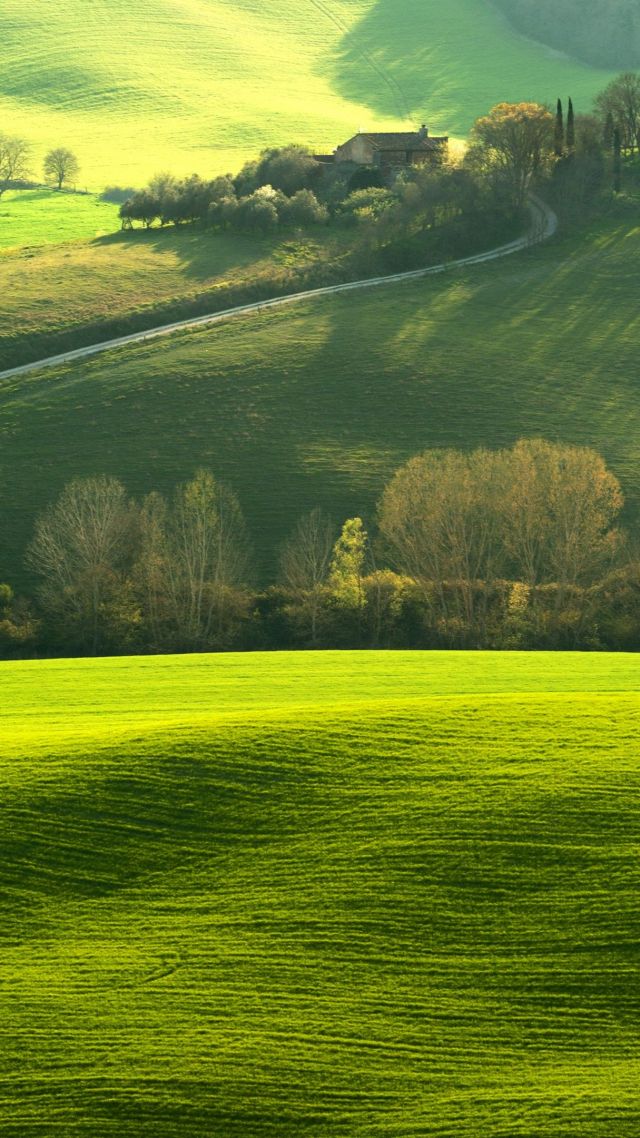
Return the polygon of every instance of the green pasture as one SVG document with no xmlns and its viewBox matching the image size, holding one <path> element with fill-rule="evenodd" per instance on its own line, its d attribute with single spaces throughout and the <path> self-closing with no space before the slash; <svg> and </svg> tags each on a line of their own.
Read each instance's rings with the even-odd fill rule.
<svg viewBox="0 0 640 1138">
<path fill-rule="evenodd" d="M 296 274 L 323 261 L 334 262 L 353 239 L 349 231 L 316 227 L 310 235 L 287 231 L 271 237 L 208 231 L 191 227 L 112 232 L 91 240 L 68 241 L 63 244 L 11 249 L 0 256 L 0 369 L 134 330 L 165 323 L 193 311 L 196 304 L 205 312 L 229 306 L 258 289 L 271 296 L 268 283 L 291 273 L 291 282 L 280 287 L 296 291 Z"/>
<path fill-rule="evenodd" d="M 288 0 L 266 5 L 246 0 L 142 0 L 134 6 L 122 0 L 71 0 L 54 6 L 49 0 L 0 0 L 0 34 L 3 46 L 0 111 L 5 127 L 32 140 L 34 169 L 39 169 L 45 152 L 57 144 L 71 147 L 80 159 L 82 184 L 98 190 L 107 184 L 140 184 L 157 170 L 209 174 L 234 170 L 265 146 L 300 141 L 320 151 L 335 147 L 363 126 L 381 128 L 426 121 L 434 128 L 462 137 L 475 117 L 499 101 L 531 98 L 547 102 L 571 94 L 578 109 L 588 109 L 593 96 L 610 77 L 519 36 L 487 0 L 420 0 Z"/>
<path fill-rule="evenodd" d="M 38 190 L 6 191 L 0 199 L 0 250 L 16 247 L 48 245 L 83 238 L 96 238 L 110 233 L 120 228 L 117 205 L 100 201 L 94 194 L 61 193 L 45 189 Z M 0 255 L 0 273 L 5 263 Z"/>
<path fill-rule="evenodd" d="M 458 1138 L 635 1138 L 640 1115 L 638 914 L 640 794 L 636 658 L 622 655 L 308 653 L 0 664 L 3 808 L 0 878 L 3 899 L 1 1116 L 3 1133 L 27 1138 L 58 1133 L 68 1138 L 202 1138 L 203 1134 L 239 1138 Z"/>
<path fill-rule="evenodd" d="M 54 498 L 69 479 L 102 472 L 120 477 L 134 496 L 156 488 L 166 493 L 204 463 L 235 488 L 248 518 L 265 576 L 272 569 L 275 550 L 298 516 L 319 504 L 338 521 L 358 513 L 371 522 L 379 494 L 392 471 L 409 456 L 429 446 L 504 446 L 523 436 L 539 436 L 598 447 L 622 481 L 628 499 L 630 520 L 636 519 L 640 497 L 640 415 L 637 396 L 637 350 L 640 322 L 637 302 L 640 229 L 633 220 L 613 217 L 584 232 L 491 264 L 456 270 L 420 282 L 322 299 L 126 348 L 53 370 L 24 376 L 0 383 L 0 578 L 19 582 L 23 554 L 37 511 Z"/>
</svg>

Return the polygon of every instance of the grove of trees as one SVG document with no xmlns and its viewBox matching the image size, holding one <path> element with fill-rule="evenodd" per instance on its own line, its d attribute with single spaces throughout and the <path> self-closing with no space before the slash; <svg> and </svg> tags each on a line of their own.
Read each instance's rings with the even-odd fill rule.
<svg viewBox="0 0 640 1138">
<path fill-rule="evenodd" d="M 168 500 L 155 491 L 141 502 L 131 500 L 119 480 L 102 476 L 72 481 L 38 518 L 26 560 L 39 583 L 31 604 L 17 600 L 7 585 L 0 588 L 0 647 L 4 655 L 119 653 L 297 647 L 640 648 L 640 565 L 619 522 L 624 499 L 618 481 L 594 450 L 529 438 L 501 451 L 429 450 L 400 466 L 383 491 L 374 523 L 368 530 L 361 517 L 350 517 L 339 527 L 317 507 L 295 522 L 281 550 L 276 581 L 256 586 L 250 542 L 238 498 L 207 470 L 200 470 Z"/>
</svg>

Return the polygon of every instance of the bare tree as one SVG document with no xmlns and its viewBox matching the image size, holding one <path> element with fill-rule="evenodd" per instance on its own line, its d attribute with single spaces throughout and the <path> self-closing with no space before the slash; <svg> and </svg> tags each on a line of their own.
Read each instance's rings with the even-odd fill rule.
<svg viewBox="0 0 640 1138">
<path fill-rule="evenodd" d="M 76 156 L 70 149 L 59 147 L 49 151 L 45 158 L 43 167 L 45 180 L 52 182 L 56 185 L 57 190 L 61 190 L 64 183 L 75 182 L 79 174 L 79 164 Z"/>
<path fill-rule="evenodd" d="M 302 618 L 308 617 L 311 642 L 316 643 L 318 634 L 318 621 L 330 567 L 335 534 L 334 525 L 321 509 L 317 508 L 301 518 L 283 547 L 280 560 L 280 579 L 285 588 L 292 594 L 297 604 L 298 616 Z"/>
<path fill-rule="evenodd" d="M 125 573 L 131 557 L 135 517 L 122 484 L 114 478 L 100 476 L 68 483 L 60 496 L 37 520 L 34 537 L 27 554 L 29 566 L 41 577 L 40 597 L 44 606 L 53 617 L 70 622 L 76 634 L 94 654 L 100 650 L 113 603 L 120 596 L 125 585 Z"/>
<path fill-rule="evenodd" d="M 179 487 L 170 509 L 157 494 L 152 496 L 144 503 L 141 518 L 141 555 L 137 572 L 146 600 L 146 614 L 158 633 L 163 625 L 176 644 L 186 647 L 199 648 L 221 643 L 227 638 L 238 612 L 241 591 L 249 572 L 250 552 L 244 521 L 237 499 L 229 489 L 216 481 L 210 472 L 201 469 L 190 482 Z"/>
<path fill-rule="evenodd" d="M 640 73 L 628 72 L 617 77 L 597 97 L 595 101 L 596 110 L 605 126 L 609 115 L 620 132 L 622 149 L 631 153 L 640 148 Z"/>
<path fill-rule="evenodd" d="M 23 139 L 0 133 L 0 198 L 12 183 L 28 177 L 29 173 L 28 165 L 30 153 L 30 145 Z"/>
</svg>

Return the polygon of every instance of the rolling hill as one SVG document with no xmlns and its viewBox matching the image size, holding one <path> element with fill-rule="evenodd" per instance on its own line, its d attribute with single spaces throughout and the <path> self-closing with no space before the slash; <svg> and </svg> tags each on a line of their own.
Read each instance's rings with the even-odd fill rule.
<svg viewBox="0 0 640 1138">
<path fill-rule="evenodd" d="M 595 224 L 589 233 L 562 236 L 550 244 L 493 264 L 458 270 L 421 282 L 326 298 L 208 329 L 177 334 L 166 340 L 139 344 L 38 374 L 15 377 L 0 384 L 0 528 L 3 537 L 0 578 L 20 582 L 22 557 L 36 514 L 72 478 L 101 472 L 116 475 L 136 496 L 155 488 L 167 492 L 204 463 L 235 488 L 248 518 L 265 576 L 272 570 L 275 550 L 298 516 L 318 504 L 339 520 L 359 512 L 370 520 L 385 480 L 405 458 L 429 446 L 507 446 L 520 436 L 540 436 L 598 447 L 619 477 L 628 496 L 629 516 L 637 518 L 640 501 L 640 424 L 636 386 L 639 319 L 636 302 L 640 230 L 624 213 Z"/>
<path fill-rule="evenodd" d="M 59 1132 L 67 1138 L 203 1138 L 321 1138 L 450 1138 L 635 1138 L 639 1114 L 637 902 L 640 783 L 635 755 L 638 705 L 635 658 L 601 655 L 308 653 L 3 664 L 0 883 L 3 899 L 2 1130 L 26 1138 Z"/>
<path fill-rule="evenodd" d="M 424 121 L 458 136 L 465 135 L 473 119 L 498 101 L 531 98 L 547 101 L 571 93 L 578 109 L 585 108 L 610 76 L 522 38 L 487 0 L 331 0 L 288 0 L 265 6 L 250 0 L 142 0 L 134 6 L 123 0 L 69 0 L 63 5 L 44 0 L 0 0 L 0 115 L 5 129 L 31 139 L 37 168 L 50 145 L 69 145 L 81 158 L 81 185 L 100 189 L 106 184 L 140 184 L 159 169 L 207 174 L 234 170 L 264 147 L 298 140 L 320 150 L 335 146 L 363 125 Z"/>
</svg>

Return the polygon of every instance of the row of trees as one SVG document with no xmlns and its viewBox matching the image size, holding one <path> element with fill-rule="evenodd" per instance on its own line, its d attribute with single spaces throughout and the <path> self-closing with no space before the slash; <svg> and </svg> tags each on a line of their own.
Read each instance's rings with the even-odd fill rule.
<svg viewBox="0 0 640 1138">
<path fill-rule="evenodd" d="M 0 196 L 14 184 L 27 181 L 32 178 L 31 159 L 31 147 L 25 139 L 0 133 Z M 79 163 L 74 153 L 65 147 L 56 147 L 49 151 L 45 157 L 43 167 L 45 181 L 52 184 L 59 190 L 67 183 L 75 183 L 79 174 Z"/>
<path fill-rule="evenodd" d="M 0 591 L 0 636 L 6 650 L 86 653 L 223 649 L 233 647 L 336 646 L 640 647 L 640 578 L 625 535 L 616 524 L 624 501 L 617 480 L 594 450 L 525 439 L 506 451 L 427 451 L 401 466 L 385 489 L 378 507 L 376 531 L 370 537 L 361 518 L 349 518 L 339 532 L 318 508 L 298 520 L 281 551 L 277 583 L 256 590 L 246 525 L 236 496 L 204 469 L 177 490 L 171 502 L 154 492 L 140 504 L 131 501 L 119 480 L 103 477 L 73 481 L 39 518 L 28 554 L 28 565 L 40 581 L 34 607 L 17 606 L 8 588 Z"/>
</svg>

